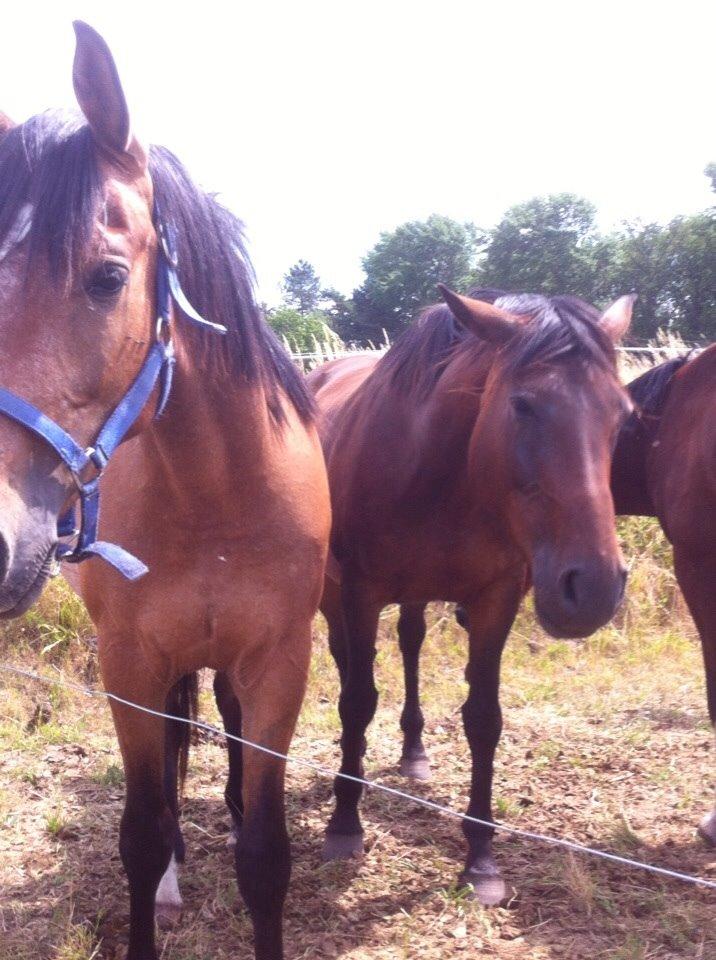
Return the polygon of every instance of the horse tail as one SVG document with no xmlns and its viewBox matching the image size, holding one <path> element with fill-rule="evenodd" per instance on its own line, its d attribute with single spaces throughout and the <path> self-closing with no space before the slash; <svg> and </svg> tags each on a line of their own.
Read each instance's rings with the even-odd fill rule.
<svg viewBox="0 0 716 960">
<path fill-rule="evenodd" d="M 195 721 L 198 714 L 198 674 L 196 671 L 182 677 L 174 686 L 167 697 L 171 709 L 167 711 L 184 720 Z M 191 745 L 196 742 L 196 728 L 190 723 L 176 723 L 176 744 L 178 748 L 178 779 L 179 795 L 182 794 L 187 774 L 189 753 Z"/>
</svg>

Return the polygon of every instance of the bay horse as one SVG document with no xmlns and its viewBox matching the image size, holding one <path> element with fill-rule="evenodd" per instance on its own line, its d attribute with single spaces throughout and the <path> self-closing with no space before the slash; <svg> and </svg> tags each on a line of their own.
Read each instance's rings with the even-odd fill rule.
<svg viewBox="0 0 716 960">
<path fill-rule="evenodd" d="M 660 363 L 626 385 L 635 408 L 620 431 L 612 462 L 611 487 L 616 514 L 657 517 L 673 548 L 675 574 L 700 635 L 705 669 L 707 701 L 711 723 L 716 727 L 716 504 L 716 401 L 713 394 L 716 381 L 716 344 L 697 354 L 689 354 Z M 405 696 L 401 720 L 403 746 L 400 764 L 401 774 L 417 779 L 430 779 L 430 763 L 422 741 L 423 719 L 419 697 L 419 656 L 426 629 L 423 604 L 402 604 L 397 625 L 404 666 Z M 716 808 L 702 818 L 698 831 L 704 840 L 716 846 Z M 465 612 L 458 606 L 455 617 L 462 626 L 467 626 Z"/>
<path fill-rule="evenodd" d="M 608 621 L 622 598 L 626 574 L 616 537 L 609 474 L 614 441 L 632 406 L 617 377 L 614 346 L 629 326 L 634 297 L 622 297 L 602 315 L 579 299 L 479 291 L 469 298 L 441 288 L 447 305 L 429 308 L 380 359 L 365 354 L 333 361 L 309 375 L 319 409 L 318 423 L 328 470 L 333 512 L 329 568 L 321 607 L 328 621 L 330 646 L 341 677 L 342 773 L 361 777 L 365 733 L 378 703 L 372 670 L 379 613 L 390 602 L 415 610 L 432 600 L 458 601 L 466 610 L 469 634 L 468 697 L 462 713 L 473 762 L 468 814 L 490 823 L 493 758 L 502 727 L 498 691 L 501 652 L 521 600 L 533 580 L 537 616 L 552 636 L 586 636 Z M 503 901 L 507 890 L 492 853 L 493 828 L 463 821 L 469 851 L 461 878 L 485 905 Z M 336 806 L 326 830 L 324 857 L 344 858 L 362 850 L 363 832 L 358 812 L 361 785 L 336 777 Z M 401 645 L 405 652 L 411 623 L 401 616 Z"/>
<path fill-rule="evenodd" d="M 672 545 L 675 574 L 700 636 L 704 661 L 708 709 L 712 725 L 716 726 L 716 396 L 716 344 L 699 353 L 669 360 L 648 371 L 628 385 L 636 409 L 620 433 L 613 461 L 611 485 L 617 513 L 658 517 L 665 534 Z M 715 808 L 701 820 L 698 831 L 707 842 L 716 846 L 716 812 Z"/>
<path fill-rule="evenodd" d="M 102 679 L 109 693 L 160 711 L 175 683 L 203 666 L 223 671 L 246 736 L 284 755 L 288 749 L 305 689 L 313 618 L 321 594 L 330 523 L 329 494 L 310 393 L 257 307 L 240 222 L 192 181 L 179 161 L 163 147 L 146 147 L 132 134 L 126 101 L 113 57 L 105 41 L 86 24 L 77 23 L 73 81 L 81 115 L 41 114 L 18 126 L 0 115 L 0 614 L 17 617 L 38 597 L 58 556 L 80 561 L 79 588 L 96 626 Z M 155 960 L 155 894 L 172 857 L 176 824 L 163 784 L 165 732 L 162 720 L 113 701 L 112 710 L 126 773 L 126 800 L 120 828 L 120 856 L 128 877 L 130 902 L 129 960 Z M 257 960 L 282 959 L 282 912 L 291 866 L 283 799 L 284 762 L 253 750 L 242 757 L 241 782 L 233 782 L 233 804 L 243 817 L 235 853 L 238 883 L 252 918 Z M 77 543 L 58 542 L 58 522 L 79 497 L 82 517 Z M 93 538 L 100 487 L 102 542 Z M 128 439 L 106 464 L 127 429 Z"/>
</svg>

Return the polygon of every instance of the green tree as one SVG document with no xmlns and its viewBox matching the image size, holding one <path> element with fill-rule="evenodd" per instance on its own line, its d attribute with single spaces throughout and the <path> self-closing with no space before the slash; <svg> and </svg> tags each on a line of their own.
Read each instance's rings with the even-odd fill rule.
<svg viewBox="0 0 716 960">
<path fill-rule="evenodd" d="M 354 312 L 346 332 L 349 339 L 382 341 L 384 329 L 393 337 L 412 319 L 420 308 L 437 300 L 436 284 L 440 282 L 453 286 L 463 286 L 473 267 L 479 236 L 473 224 L 462 224 L 443 216 L 432 215 L 425 221 L 414 221 L 401 225 L 395 231 L 382 233 L 376 246 L 364 257 L 362 263 L 366 278 L 361 287 L 353 292 Z"/>
<path fill-rule="evenodd" d="M 321 289 L 321 297 L 322 311 L 325 316 L 325 321 L 332 330 L 336 332 L 342 340 L 351 340 L 355 317 L 355 307 L 352 297 L 347 297 L 334 288 Z"/>
<path fill-rule="evenodd" d="M 267 317 L 268 322 L 277 333 L 287 341 L 290 349 L 299 352 L 312 352 L 315 348 L 316 341 L 320 344 L 328 343 L 338 347 L 340 339 L 329 326 L 326 321 L 326 315 L 321 311 L 313 311 L 309 313 L 302 313 L 299 309 L 283 306 L 268 312 Z"/>
<path fill-rule="evenodd" d="M 690 217 L 680 217 L 673 220 L 664 230 L 662 259 L 663 267 L 663 308 L 669 315 L 672 326 L 687 340 L 703 337 L 716 340 L 716 212 L 710 210 Z"/>
<path fill-rule="evenodd" d="M 598 240 L 595 226 L 596 210 L 589 201 L 568 193 L 537 197 L 509 209 L 490 235 L 485 253 L 473 280 L 479 284 L 514 291 L 553 294 L 573 294 L 589 300 L 592 294 L 596 274 L 594 257 Z"/>
<path fill-rule="evenodd" d="M 657 224 L 635 224 L 627 224 L 623 230 L 600 240 L 595 246 L 595 272 L 593 302 L 605 304 L 620 295 L 634 292 L 638 294 L 630 334 L 631 338 L 645 340 L 653 338 L 658 329 L 669 325 L 671 317 L 664 303 L 664 228 Z M 597 250 L 602 254 L 600 259 Z"/>
<path fill-rule="evenodd" d="M 282 288 L 285 303 L 294 308 L 303 314 L 308 314 L 317 308 L 321 294 L 321 287 L 320 280 L 312 264 L 304 260 L 298 260 L 283 277 Z"/>
<path fill-rule="evenodd" d="M 716 217 L 711 210 L 694 216 L 676 218 L 668 224 L 629 225 L 620 233 L 608 238 L 611 255 L 600 276 L 598 300 L 603 302 L 623 293 L 636 292 L 639 298 L 636 305 L 632 334 L 639 338 L 652 338 L 660 327 L 669 327 L 688 341 L 703 337 L 716 338 Z"/>
</svg>

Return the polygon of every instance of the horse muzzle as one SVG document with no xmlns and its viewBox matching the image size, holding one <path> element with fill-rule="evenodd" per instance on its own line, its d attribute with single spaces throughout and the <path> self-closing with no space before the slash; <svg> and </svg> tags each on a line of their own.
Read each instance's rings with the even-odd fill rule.
<svg viewBox="0 0 716 960">
<path fill-rule="evenodd" d="M 627 572 L 619 557 L 610 562 L 605 559 L 580 559 L 564 562 L 543 555 L 535 558 L 533 569 L 536 613 L 541 624 L 548 633 L 557 638 L 585 638 L 610 621 L 623 599 Z"/>
<path fill-rule="evenodd" d="M 56 542 L 53 526 L 49 525 L 48 530 L 37 531 L 38 536 L 24 538 L 13 543 L 11 538 L 0 533 L 0 619 L 12 619 L 25 613 L 37 599 L 56 565 Z"/>
</svg>

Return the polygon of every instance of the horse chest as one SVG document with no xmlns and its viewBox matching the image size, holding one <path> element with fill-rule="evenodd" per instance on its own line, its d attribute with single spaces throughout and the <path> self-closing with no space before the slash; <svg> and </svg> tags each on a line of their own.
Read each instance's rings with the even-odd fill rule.
<svg viewBox="0 0 716 960">
<path fill-rule="evenodd" d="M 361 570 L 368 579 L 380 584 L 391 602 L 427 601 L 436 599 L 463 600 L 499 576 L 501 570 L 513 568 L 517 555 L 514 545 L 494 540 L 489 524 L 458 522 L 438 515 L 422 525 L 396 527 L 373 537 L 365 535 L 357 556 Z"/>
</svg>

